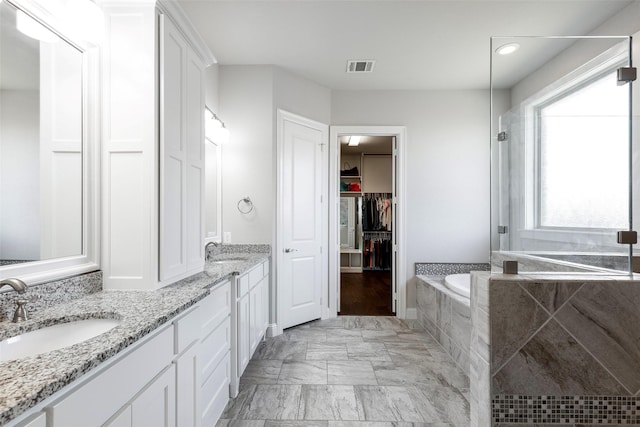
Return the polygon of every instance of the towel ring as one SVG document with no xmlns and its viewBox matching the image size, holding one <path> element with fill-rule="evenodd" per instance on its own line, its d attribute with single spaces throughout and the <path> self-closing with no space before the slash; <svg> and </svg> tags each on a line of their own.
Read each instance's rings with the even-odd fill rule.
<svg viewBox="0 0 640 427">
<path fill-rule="evenodd" d="M 239 212 L 246 215 L 252 212 L 254 208 L 253 202 L 251 200 L 249 196 L 246 196 L 238 201 L 237 206 L 237 210 L 238 208 Z M 242 207 L 241 209 L 241 204 L 244 204 L 244 210 Z"/>
</svg>

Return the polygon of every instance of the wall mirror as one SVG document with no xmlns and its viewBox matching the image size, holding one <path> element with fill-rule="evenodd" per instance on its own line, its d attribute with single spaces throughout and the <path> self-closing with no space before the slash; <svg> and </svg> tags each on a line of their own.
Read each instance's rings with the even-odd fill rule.
<svg viewBox="0 0 640 427">
<path fill-rule="evenodd" d="M 216 139 L 215 124 L 215 115 L 207 108 L 205 111 L 205 182 L 205 226 L 206 231 L 205 242 L 221 242 L 221 232 L 222 228 L 221 221 L 221 187 L 221 142 Z"/>
<path fill-rule="evenodd" d="M 83 48 L 71 43 L 43 21 L 42 12 L 37 16 L 16 7 L 9 1 L 0 3 L 0 277 L 19 277 L 31 284 L 97 269 L 97 256 L 94 219 L 95 181 L 92 177 L 97 168 L 92 168 L 89 141 L 93 139 L 87 99 L 90 93 L 87 71 L 89 60 L 87 53 Z"/>
</svg>

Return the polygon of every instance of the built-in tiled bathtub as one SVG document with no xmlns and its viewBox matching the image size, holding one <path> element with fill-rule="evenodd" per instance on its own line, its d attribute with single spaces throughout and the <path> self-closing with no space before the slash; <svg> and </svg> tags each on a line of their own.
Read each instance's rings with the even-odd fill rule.
<svg viewBox="0 0 640 427">
<path fill-rule="evenodd" d="M 438 341 L 461 369 L 469 376 L 470 370 L 469 358 L 470 354 L 471 316 L 470 299 L 453 292 L 444 285 L 445 276 L 452 274 L 467 273 L 473 270 L 489 270 L 489 264 L 475 264 L 421 263 L 416 265 L 417 283 L 417 315 L 419 324 Z"/>
<path fill-rule="evenodd" d="M 419 275 L 417 285 L 417 314 L 420 325 L 438 341 L 461 369 L 468 375 L 470 370 L 469 359 L 471 323 L 470 300 L 454 293 L 444 286 L 444 276 L 429 276 Z"/>
</svg>

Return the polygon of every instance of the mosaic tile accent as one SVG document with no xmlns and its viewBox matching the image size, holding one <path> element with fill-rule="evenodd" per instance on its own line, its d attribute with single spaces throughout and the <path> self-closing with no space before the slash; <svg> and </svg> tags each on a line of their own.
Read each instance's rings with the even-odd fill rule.
<svg viewBox="0 0 640 427">
<path fill-rule="evenodd" d="M 98 271 L 90 273 L 84 274 L 41 284 L 29 286 L 25 294 L 19 297 L 29 300 L 25 307 L 29 316 L 49 307 L 67 302 L 98 292 L 102 290 L 102 271 Z M 0 322 L 4 319 L 12 319 L 16 306 L 15 302 L 18 296 L 14 291 L 0 293 Z"/>
<path fill-rule="evenodd" d="M 494 395 L 492 401 L 492 415 L 494 423 L 529 424 L 535 423 L 554 424 L 571 424 L 575 423 L 594 424 L 640 425 L 640 397 L 632 396 L 538 396 L 516 395 Z"/>
<path fill-rule="evenodd" d="M 472 271 L 490 271 L 490 263 L 415 263 L 415 275 L 424 275 L 443 276 L 451 274 L 469 273 Z"/>
</svg>

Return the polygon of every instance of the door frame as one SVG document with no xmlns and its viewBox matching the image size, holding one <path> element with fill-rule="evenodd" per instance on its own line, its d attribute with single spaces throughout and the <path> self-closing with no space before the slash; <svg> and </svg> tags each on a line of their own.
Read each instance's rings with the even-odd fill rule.
<svg viewBox="0 0 640 427">
<path fill-rule="evenodd" d="M 283 208 L 283 188 L 284 184 L 283 177 L 284 135 L 284 122 L 288 121 L 320 131 L 323 135 L 321 167 L 321 180 L 322 184 L 321 197 L 322 244 L 321 249 L 322 258 L 321 306 L 321 318 L 329 318 L 330 309 L 328 305 L 329 299 L 325 296 L 329 294 L 328 285 L 328 229 L 329 216 L 328 205 L 328 187 L 329 153 L 328 143 L 329 125 L 277 108 L 276 145 L 276 223 L 273 249 L 272 254 L 272 264 L 274 268 L 271 291 L 270 312 L 275 313 L 275 317 L 270 319 L 269 332 L 268 336 L 280 335 L 283 331 L 279 320 L 282 318 L 279 289 L 279 278 L 283 261 L 283 231 L 284 227 Z"/>
<path fill-rule="evenodd" d="M 339 209 L 340 205 L 339 178 L 340 137 L 350 135 L 377 136 L 395 136 L 397 141 L 396 195 L 396 222 L 393 226 L 396 234 L 397 250 L 396 277 L 397 296 L 396 317 L 403 319 L 407 318 L 406 275 L 406 261 L 405 202 L 406 187 L 405 180 L 405 163 L 406 127 L 402 126 L 331 126 L 329 141 L 329 229 L 328 260 L 329 258 L 328 272 L 329 276 L 328 295 L 329 304 L 327 317 L 336 317 L 338 312 L 338 304 L 340 277 Z"/>
</svg>

